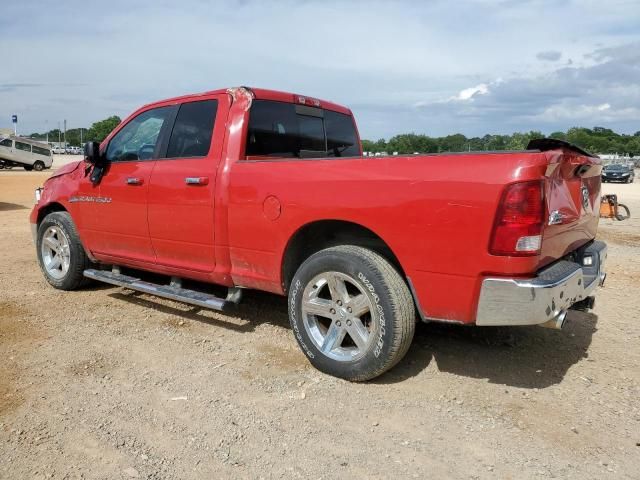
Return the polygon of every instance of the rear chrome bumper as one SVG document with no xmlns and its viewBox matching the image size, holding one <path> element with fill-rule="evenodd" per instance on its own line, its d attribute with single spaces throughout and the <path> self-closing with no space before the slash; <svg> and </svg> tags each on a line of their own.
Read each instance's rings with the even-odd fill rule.
<svg viewBox="0 0 640 480">
<path fill-rule="evenodd" d="M 607 255 L 607 247 L 604 242 L 596 241 L 576 252 L 574 261 L 562 260 L 540 271 L 536 277 L 529 279 L 498 278 L 487 278 L 483 280 L 478 305 L 476 324 L 481 326 L 532 325 L 543 324 L 564 314 L 569 307 L 589 296 L 597 286 L 602 286 L 606 277 L 604 266 Z"/>
</svg>

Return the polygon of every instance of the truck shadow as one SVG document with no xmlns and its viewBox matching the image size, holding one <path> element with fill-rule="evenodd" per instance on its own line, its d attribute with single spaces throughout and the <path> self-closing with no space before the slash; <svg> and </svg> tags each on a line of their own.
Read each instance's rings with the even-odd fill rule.
<svg viewBox="0 0 640 480">
<path fill-rule="evenodd" d="M 537 327 L 468 327 L 456 325 L 431 323 L 418 325 L 413 344 L 407 355 L 395 368 L 374 382 L 387 384 L 400 382 L 417 375 L 429 365 L 434 360 L 439 371 L 472 378 L 485 379 L 492 383 L 521 388 L 544 388 L 560 383 L 571 366 L 588 357 L 588 350 L 595 332 L 598 318 L 595 314 L 570 310 L 565 328 L 561 331 Z"/>
<path fill-rule="evenodd" d="M 29 208 L 25 206 L 24 205 L 12 203 L 0 202 L 0 211 L 4 211 L 21 210 Z"/>
<path fill-rule="evenodd" d="M 588 357 L 588 350 L 595 332 L 598 317 L 591 313 L 570 311 L 565 328 L 561 331 L 536 327 L 478 327 L 439 323 L 418 323 L 413 344 L 404 359 L 390 371 L 372 382 L 382 384 L 399 383 L 418 375 L 434 361 L 439 371 L 472 378 L 485 379 L 492 383 L 521 388 L 544 388 L 560 383 L 571 366 Z M 113 298 L 167 314 L 242 333 L 249 333 L 264 323 L 290 330 L 286 300 L 282 296 L 256 291 L 247 291 L 243 301 L 234 311 L 223 313 L 190 306 L 173 307 L 149 295 L 124 290 L 110 293 Z"/>
<path fill-rule="evenodd" d="M 198 307 L 192 305 L 180 304 L 182 308 L 175 307 L 164 303 L 159 299 L 150 295 L 129 290 L 110 293 L 110 297 L 167 314 L 242 333 L 249 333 L 255 330 L 257 326 L 265 323 L 284 328 L 290 329 L 286 302 L 285 298 L 272 294 L 255 291 L 247 291 L 242 303 L 233 310 L 226 312 L 219 312 Z M 114 287 L 107 285 L 108 289 Z"/>
</svg>

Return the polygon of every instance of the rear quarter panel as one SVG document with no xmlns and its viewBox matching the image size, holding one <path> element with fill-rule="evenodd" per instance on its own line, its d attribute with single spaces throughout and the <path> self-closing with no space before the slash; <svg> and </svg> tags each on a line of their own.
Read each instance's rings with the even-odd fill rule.
<svg viewBox="0 0 640 480">
<path fill-rule="evenodd" d="M 230 171 L 228 232 L 233 278 L 238 284 L 282 293 L 282 260 L 288 240 L 302 226 L 318 220 L 341 220 L 353 222 L 372 230 L 386 242 L 398 258 L 406 275 L 411 278 L 424 316 L 470 323 L 475 317 L 475 302 L 482 273 L 525 274 L 535 269 L 536 258 L 495 257 L 488 254 L 488 244 L 496 207 L 505 184 L 515 181 L 541 177 L 546 160 L 542 154 L 537 153 L 507 154 L 462 154 L 397 157 L 299 160 L 238 161 Z M 281 216 L 272 221 L 265 212 L 264 202 L 273 203 L 274 196 L 281 205 Z"/>
</svg>

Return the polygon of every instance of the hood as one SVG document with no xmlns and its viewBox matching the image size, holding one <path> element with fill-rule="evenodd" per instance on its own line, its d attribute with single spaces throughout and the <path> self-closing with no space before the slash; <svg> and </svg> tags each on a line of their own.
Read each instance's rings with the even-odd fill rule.
<svg viewBox="0 0 640 480">
<path fill-rule="evenodd" d="M 83 163 L 84 163 L 84 160 L 80 160 L 70 163 L 69 163 L 58 169 L 49 177 L 49 179 L 57 177 L 68 174 L 74 171 Z"/>
</svg>

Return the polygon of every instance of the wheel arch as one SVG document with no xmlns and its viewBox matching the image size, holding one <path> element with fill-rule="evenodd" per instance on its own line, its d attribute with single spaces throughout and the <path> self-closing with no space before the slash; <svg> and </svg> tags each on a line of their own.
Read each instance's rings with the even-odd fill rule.
<svg viewBox="0 0 640 480">
<path fill-rule="evenodd" d="M 402 277 L 407 278 L 399 260 L 387 242 L 379 235 L 371 229 L 353 221 L 334 219 L 324 219 L 307 223 L 296 230 L 287 243 L 283 253 L 281 265 L 281 276 L 283 292 L 287 292 L 293 278 L 300 265 L 310 256 L 323 249 L 339 245 L 354 245 L 371 249 L 385 258 L 397 269 Z"/>
<path fill-rule="evenodd" d="M 38 227 L 42 221 L 45 217 L 51 213 L 55 212 L 68 211 L 61 203 L 56 202 L 52 202 L 42 207 L 38 210 L 37 221 Z"/>
</svg>

